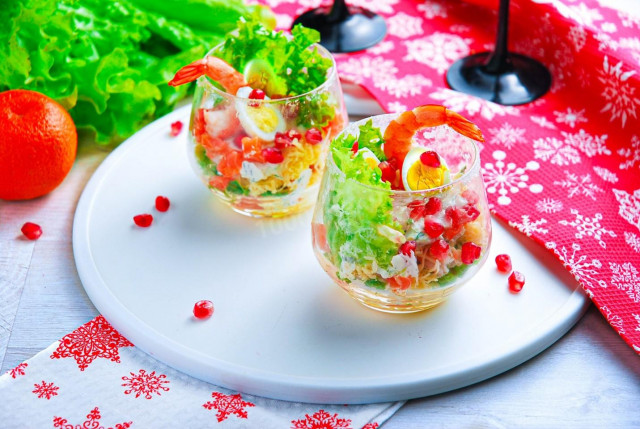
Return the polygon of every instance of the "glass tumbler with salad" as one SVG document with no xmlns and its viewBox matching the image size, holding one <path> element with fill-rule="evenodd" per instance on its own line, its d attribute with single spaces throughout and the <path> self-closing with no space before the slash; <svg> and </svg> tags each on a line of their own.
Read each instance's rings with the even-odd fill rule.
<svg viewBox="0 0 640 429">
<path fill-rule="evenodd" d="M 360 121 L 347 127 L 332 143 L 312 223 L 314 252 L 323 269 L 352 297 L 366 306 L 386 312 L 401 313 L 417 312 L 436 306 L 475 275 L 488 256 L 491 237 L 491 224 L 486 195 L 480 171 L 479 152 L 476 142 L 482 141 L 481 131 L 466 119 L 442 106 L 427 105 L 399 114 L 382 115 Z"/>
<path fill-rule="evenodd" d="M 288 34 L 272 31 L 253 21 L 240 21 L 238 30 L 228 36 L 224 42 L 211 50 L 206 57 L 180 69 L 169 85 L 179 85 L 196 80 L 189 136 L 189 158 L 196 173 L 213 193 L 237 212 L 256 217 L 279 217 L 303 211 L 311 207 L 315 202 L 330 140 L 342 130 L 347 120 L 342 93 L 334 60 L 327 50 L 317 44 L 320 35 L 315 31 L 298 25 Z"/>
</svg>

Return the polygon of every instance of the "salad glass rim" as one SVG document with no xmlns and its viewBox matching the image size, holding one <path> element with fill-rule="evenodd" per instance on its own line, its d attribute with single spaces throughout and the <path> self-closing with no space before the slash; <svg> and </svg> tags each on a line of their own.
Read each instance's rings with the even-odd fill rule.
<svg viewBox="0 0 640 429">
<path fill-rule="evenodd" d="M 331 59 L 332 64 L 323 83 L 319 85 L 311 90 L 301 94 L 273 99 L 250 100 L 261 104 L 279 104 L 298 100 L 321 91 L 335 82 L 340 83 L 337 73 L 337 64 L 333 55 L 328 50 L 318 43 L 310 45 L 308 49 L 317 48 L 323 57 Z M 213 84 L 204 74 L 196 80 L 198 84 L 205 86 L 213 92 L 224 97 L 229 97 L 235 100 L 249 100 L 245 97 L 240 97 L 220 89 Z M 225 45 L 225 42 L 221 42 L 208 51 L 203 58 L 210 56 Z"/>
<path fill-rule="evenodd" d="M 377 186 L 362 183 L 352 178 L 348 178 L 344 172 L 336 165 L 333 155 L 333 151 L 330 147 L 326 162 L 326 169 L 337 172 L 342 179 L 351 181 L 362 187 L 372 190 L 402 196 L 406 196 L 426 194 L 435 194 L 445 192 L 459 183 L 470 180 L 476 172 L 479 172 L 480 165 L 479 148 L 476 142 L 472 139 L 458 133 L 459 134 L 467 139 L 472 146 L 473 150 L 473 161 L 470 167 L 459 177 L 450 182 L 437 187 L 420 190 L 399 190 L 382 188 Z M 350 129 L 356 128 L 361 124 L 373 118 L 395 119 L 402 113 L 390 113 L 388 114 L 374 115 L 349 124 L 334 139 L 339 137 Z M 452 131 L 457 133 L 453 128 L 449 127 Z M 440 126 L 449 126 L 445 124 Z"/>
</svg>

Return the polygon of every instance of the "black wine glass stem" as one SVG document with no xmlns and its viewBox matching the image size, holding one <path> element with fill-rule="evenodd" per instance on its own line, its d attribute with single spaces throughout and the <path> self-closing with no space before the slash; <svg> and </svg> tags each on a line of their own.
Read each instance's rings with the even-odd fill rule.
<svg viewBox="0 0 640 429">
<path fill-rule="evenodd" d="M 328 21 L 338 22 L 342 21 L 349 15 L 349 11 L 347 6 L 344 0 L 334 0 L 332 7 L 328 15 Z"/>
<path fill-rule="evenodd" d="M 503 71 L 507 65 L 508 51 L 508 32 L 509 10 L 510 0 L 500 0 L 498 16 L 498 22 L 495 49 L 488 61 L 486 65 L 486 71 L 490 73 L 497 74 Z"/>
</svg>

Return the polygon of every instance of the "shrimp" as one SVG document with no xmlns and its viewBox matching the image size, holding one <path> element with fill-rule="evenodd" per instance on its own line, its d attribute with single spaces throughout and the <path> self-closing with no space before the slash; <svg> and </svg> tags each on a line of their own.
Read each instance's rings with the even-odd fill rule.
<svg viewBox="0 0 640 429">
<path fill-rule="evenodd" d="M 171 86 L 177 86 L 191 82 L 204 75 L 219 83 L 224 88 L 226 92 L 235 95 L 238 89 L 247 85 L 243 74 L 234 69 L 231 65 L 219 58 L 211 56 L 206 57 L 183 67 L 177 72 L 172 80 L 167 83 Z"/>
<path fill-rule="evenodd" d="M 478 127 L 465 118 L 443 106 L 435 105 L 424 105 L 403 113 L 388 124 L 383 137 L 385 142 L 383 147 L 384 152 L 388 159 L 394 159 L 401 165 L 412 144 L 412 138 L 416 132 L 424 128 L 447 125 L 457 132 L 467 137 L 480 142 L 484 141 L 482 134 Z"/>
</svg>

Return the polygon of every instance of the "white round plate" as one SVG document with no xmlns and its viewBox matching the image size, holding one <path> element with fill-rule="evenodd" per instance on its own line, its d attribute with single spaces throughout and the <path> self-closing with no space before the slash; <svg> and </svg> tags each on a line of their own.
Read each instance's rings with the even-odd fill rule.
<svg viewBox="0 0 640 429">
<path fill-rule="evenodd" d="M 112 325 L 138 347 L 163 362 L 190 375 L 230 389 L 276 399 L 321 403 L 365 403 L 409 399 L 456 389 L 494 376 L 523 362 L 545 349 L 571 328 L 589 304 L 578 285 L 548 251 L 495 223 L 491 256 L 476 278 L 436 309 L 411 315 L 384 314 L 359 305 L 330 280 L 316 261 L 311 248 L 310 213 L 278 220 L 255 220 L 235 213 L 217 201 L 191 170 L 186 154 L 186 128 L 176 139 L 169 136 L 170 124 L 178 119 L 187 124 L 190 110 L 188 105 L 147 126 L 115 150 L 98 169 L 83 192 L 76 211 L 73 230 L 74 255 L 81 280 L 93 303 Z M 526 275 L 526 285 L 519 295 L 508 292 L 506 275 L 496 272 L 493 257 L 500 253 L 510 253 L 515 268 Z M 191 316 L 194 303 L 204 298 L 213 301 L 216 311 L 209 320 L 199 321 Z M 135 227 L 132 216 L 150 212 L 155 218 L 150 228 Z M 159 194 L 171 198 L 171 208 L 165 213 L 154 211 L 154 200 Z"/>
</svg>

